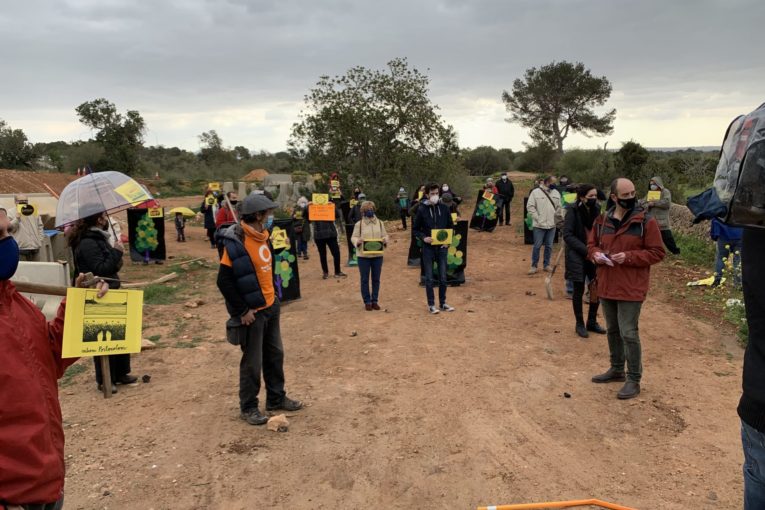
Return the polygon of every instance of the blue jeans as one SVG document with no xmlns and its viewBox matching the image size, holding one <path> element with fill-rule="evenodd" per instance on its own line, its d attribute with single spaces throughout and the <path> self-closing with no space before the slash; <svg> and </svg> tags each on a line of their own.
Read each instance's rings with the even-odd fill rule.
<svg viewBox="0 0 765 510">
<path fill-rule="evenodd" d="M 422 249 L 423 269 L 424 269 L 426 293 L 428 306 L 434 306 L 435 302 L 434 292 L 433 263 L 437 262 L 439 283 L 439 305 L 446 304 L 447 274 L 446 276 L 447 266 L 447 258 L 448 252 L 446 247 L 437 246 L 433 247 L 425 243 Z"/>
<path fill-rule="evenodd" d="M 757 510 L 765 508 L 765 470 L 765 439 L 765 435 L 747 424 L 741 420 L 741 427 L 742 443 L 744 454 L 744 464 L 743 468 L 744 478 L 744 510 Z"/>
<path fill-rule="evenodd" d="M 364 303 L 369 304 L 378 303 L 378 298 L 380 286 L 380 279 L 383 262 L 383 257 L 357 257 L 358 265 L 360 276 L 361 295 Z M 369 286 L 370 272 L 371 274 L 372 285 L 371 296 Z"/>
<path fill-rule="evenodd" d="M 729 275 L 729 281 L 731 276 L 734 282 L 737 287 L 741 285 L 741 281 L 740 264 L 741 240 L 728 241 L 718 238 L 716 251 L 715 274 L 715 283 L 719 283 L 723 273 L 724 267 L 724 261 L 733 253 L 733 275 Z"/>
<path fill-rule="evenodd" d="M 549 267 L 551 258 L 553 242 L 555 234 L 555 228 L 548 229 L 536 228 L 533 228 L 533 237 L 534 243 L 532 251 L 532 255 L 531 266 L 535 268 L 538 266 L 540 250 L 543 244 L 545 248 L 544 257 L 544 267 Z"/>
<path fill-rule="evenodd" d="M 300 236 L 297 240 L 297 254 L 298 256 L 303 255 L 307 255 L 308 245 L 307 241 L 306 241 Z"/>
</svg>

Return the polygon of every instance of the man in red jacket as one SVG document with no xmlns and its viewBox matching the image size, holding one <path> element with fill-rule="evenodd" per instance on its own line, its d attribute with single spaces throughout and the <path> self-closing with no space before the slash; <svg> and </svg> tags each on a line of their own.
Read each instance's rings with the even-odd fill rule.
<svg viewBox="0 0 765 510">
<path fill-rule="evenodd" d="M 56 381 L 77 358 L 61 359 L 65 301 L 59 308 L 56 318 L 49 323 L 33 303 L 18 293 L 10 279 L 15 272 L 19 261 L 19 249 L 14 239 L 8 234 L 9 222 L 6 210 L 0 208 L 0 361 L 0 472 L 0 508 L 54 510 L 63 506 L 64 468 L 64 435 Z M 106 293 L 109 285 L 102 283 L 99 288 L 99 297 Z M 77 279 L 78 286 L 85 279 L 82 273 Z"/>
<path fill-rule="evenodd" d="M 635 185 L 627 178 L 617 178 L 611 185 L 611 198 L 616 205 L 596 220 L 588 237 L 588 256 L 597 266 L 597 291 L 606 322 L 611 366 L 605 373 L 591 377 L 594 383 L 605 383 L 615 381 L 627 381 L 617 394 L 618 399 L 628 399 L 636 397 L 640 392 L 640 382 L 642 374 L 641 349 L 638 324 L 641 307 L 648 291 L 650 280 L 650 266 L 661 261 L 665 255 L 664 246 L 656 219 L 646 217 L 644 209 L 637 207 Z M 627 367 L 626 379 L 624 368 L 626 358 Z"/>
<path fill-rule="evenodd" d="M 221 203 L 221 205 L 215 217 L 215 222 L 216 228 L 218 228 L 225 224 L 235 223 L 236 221 L 233 211 L 229 207 L 225 199 Z M 238 197 L 236 193 L 230 190 L 227 194 L 227 196 L 233 208 L 238 202 Z"/>
</svg>

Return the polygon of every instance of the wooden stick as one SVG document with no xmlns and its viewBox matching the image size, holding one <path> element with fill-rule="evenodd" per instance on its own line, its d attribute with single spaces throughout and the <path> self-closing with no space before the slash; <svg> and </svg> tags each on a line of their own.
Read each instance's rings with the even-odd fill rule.
<svg viewBox="0 0 765 510">
<path fill-rule="evenodd" d="M 157 279 L 151 281 L 128 283 L 121 285 L 121 288 L 126 289 L 137 288 L 144 287 L 150 285 L 165 283 L 178 277 L 178 273 L 173 272 Z"/>
<path fill-rule="evenodd" d="M 19 292 L 57 296 L 66 296 L 68 287 L 43 284 L 28 282 L 14 281 L 13 284 Z M 165 283 L 178 277 L 178 273 L 171 273 L 162 277 L 152 281 L 131 283 L 122 283 L 121 288 L 125 289 L 145 287 L 149 285 Z M 86 281 L 83 286 L 88 288 L 98 282 L 99 277 L 95 277 L 93 281 Z M 109 281 L 114 279 L 104 279 Z"/>
<path fill-rule="evenodd" d="M 569 508 L 579 506 L 596 506 L 613 510 L 634 510 L 632 508 L 595 499 L 589 499 L 585 500 L 577 500 L 550 502 L 527 504 L 520 504 L 500 505 L 484 507 L 478 507 L 478 510 L 539 510 L 553 508 L 561 509 L 562 508 Z"/>
<path fill-rule="evenodd" d="M 185 264 L 189 264 L 193 262 L 199 261 L 205 259 L 205 257 L 199 257 L 201 258 L 192 259 L 174 263 L 167 266 L 168 267 L 173 267 Z"/>
<path fill-rule="evenodd" d="M 111 379 L 109 357 L 107 356 L 100 356 L 100 361 L 102 376 L 102 386 L 104 397 L 105 399 L 111 398 L 112 394 L 112 384 Z"/>
<path fill-rule="evenodd" d="M 53 196 L 57 199 L 61 198 L 60 197 L 50 186 L 45 183 L 42 183 L 43 185 L 51 194 Z"/>
</svg>

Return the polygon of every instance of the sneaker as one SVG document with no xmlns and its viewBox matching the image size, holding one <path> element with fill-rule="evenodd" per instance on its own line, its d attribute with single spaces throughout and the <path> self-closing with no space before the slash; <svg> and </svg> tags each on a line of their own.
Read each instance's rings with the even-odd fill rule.
<svg viewBox="0 0 765 510">
<path fill-rule="evenodd" d="M 430 305 L 428 309 L 430 314 L 437 314 L 439 313 L 439 309 L 434 305 Z"/>
<path fill-rule="evenodd" d="M 117 387 L 115 384 L 112 384 L 111 392 L 114 394 L 118 392 Z M 102 384 L 98 384 L 97 387 L 100 392 L 103 392 L 103 386 Z"/>
<path fill-rule="evenodd" d="M 545 266 L 544 269 L 544 271 L 549 273 L 552 272 L 552 268 L 549 266 Z"/>
<path fill-rule="evenodd" d="M 527 273 L 528 275 L 532 275 L 537 273 L 538 271 L 539 270 L 535 267 L 531 267 Z"/>
<path fill-rule="evenodd" d="M 299 410 L 303 407 L 303 403 L 300 401 L 291 399 L 285 395 L 280 402 L 276 404 L 266 404 L 266 410 L 271 411 L 282 410 L 290 412 Z"/>
<path fill-rule="evenodd" d="M 339 273 L 335 273 L 334 277 L 337 278 L 344 278 L 348 275 L 342 272 L 337 272 Z"/>
<path fill-rule="evenodd" d="M 262 425 L 268 422 L 268 417 L 264 415 L 256 408 L 241 413 L 240 418 L 246 422 L 251 425 Z"/>
<path fill-rule="evenodd" d="M 328 273 L 324 273 L 322 277 L 325 280 L 329 278 L 329 274 Z"/>
<path fill-rule="evenodd" d="M 136 384 L 138 380 L 137 376 L 125 375 L 117 379 L 116 383 L 118 384 L 127 385 Z"/>
<path fill-rule="evenodd" d="M 440 310 L 447 312 L 451 312 L 455 311 L 455 308 L 454 308 L 449 305 L 445 303 L 440 305 Z"/>
<path fill-rule="evenodd" d="M 372 307 L 373 310 L 381 310 L 381 308 L 378 303 L 372 303 L 371 307 Z"/>
</svg>

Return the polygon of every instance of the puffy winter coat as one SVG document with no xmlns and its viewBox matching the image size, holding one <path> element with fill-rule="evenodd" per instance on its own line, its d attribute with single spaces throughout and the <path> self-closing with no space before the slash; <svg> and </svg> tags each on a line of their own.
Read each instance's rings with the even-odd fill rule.
<svg viewBox="0 0 765 510">
<path fill-rule="evenodd" d="M 580 202 L 577 202 L 568 207 L 563 228 L 563 238 L 565 242 L 565 279 L 577 282 L 584 282 L 586 276 L 595 277 L 595 268 L 593 263 L 587 259 L 588 252 L 587 245 L 587 237 L 590 230 L 587 226 L 591 218 L 587 207 Z"/>
</svg>

